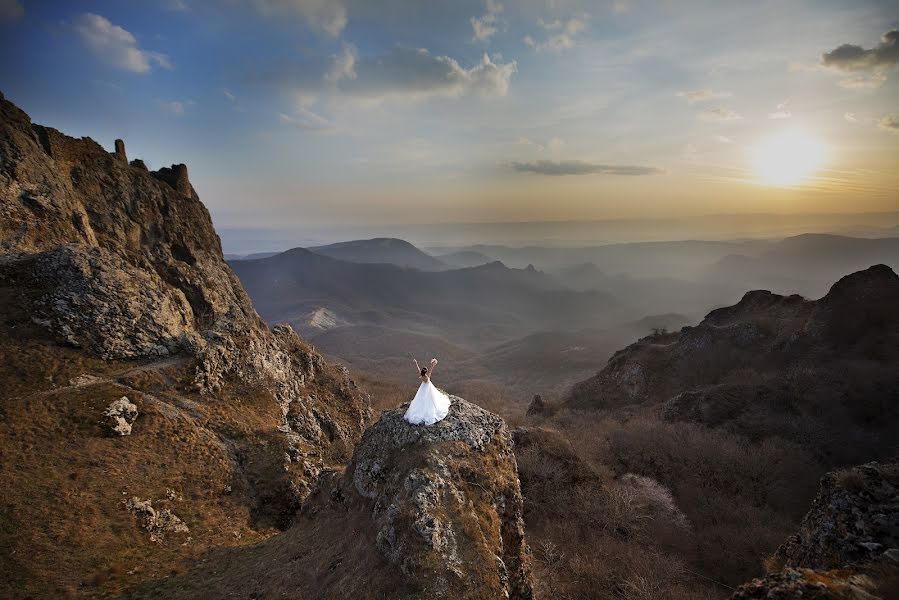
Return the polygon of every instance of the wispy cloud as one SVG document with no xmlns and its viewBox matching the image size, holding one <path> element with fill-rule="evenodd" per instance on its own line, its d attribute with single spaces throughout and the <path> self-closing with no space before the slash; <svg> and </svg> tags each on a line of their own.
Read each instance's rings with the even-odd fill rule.
<svg viewBox="0 0 899 600">
<path fill-rule="evenodd" d="M 719 107 L 712 107 L 704 109 L 699 115 L 699 118 L 705 121 L 714 122 L 720 122 L 737 120 L 742 119 L 741 115 L 735 111 L 729 108 Z"/>
<path fill-rule="evenodd" d="M 166 0 L 164 3 L 165 8 L 172 11 L 179 12 L 185 12 L 190 10 L 190 7 L 186 0 Z"/>
<path fill-rule="evenodd" d="M 686 99 L 691 104 L 713 100 L 727 98 L 731 96 L 731 92 L 727 91 L 717 91 L 709 89 L 696 89 L 698 90 L 684 91 L 677 92 L 675 95 Z"/>
<path fill-rule="evenodd" d="M 507 94 L 512 75 L 517 71 L 517 63 L 513 61 L 508 62 L 494 61 L 485 53 L 479 63 L 469 68 L 464 67 L 451 57 L 433 55 L 425 49 L 418 49 L 396 46 L 385 54 L 374 58 L 353 58 L 352 71 L 356 77 L 345 76 L 337 79 L 337 87 L 340 92 L 350 95 L 372 99 L 396 98 L 401 99 L 419 99 L 438 96 L 455 97 L 471 94 L 486 96 L 503 96 Z M 343 65 L 335 71 L 349 74 L 346 58 L 341 57 L 334 63 Z M 331 73 L 335 73 L 333 64 Z"/>
<path fill-rule="evenodd" d="M 338 82 L 343 79 L 355 79 L 357 75 L 355 69 L 357 57 L 357 49 L 351 44 L 344 43 L 340 53 L 332 56 L 330 67 L 325 76 L 325 80 L 334 83 Z"/>
<path fill-rule="evenodd" d="M 777 105 L 776 110 L 768 115 L 770 119 L 786 119 L 791 117 L 793 115 L 789 109 L 789 99 Z"/>
<path fill-rule="evenodd" d="M 331 120 L 314 111 L 313 109 L 318 101 L 318 97 L 306 94 L 296 94 L 296 104 L 293 115 L 281 113 L 279 119 L 282 124 L 304 131 L 311 132 L 332 132 L 336 131 L 336 126 Z"/>
<path fill-rule="evenodd" d="M 651 175 L 664 173 L 664 171 L 655 167 L 635 165 L 612 165 L 593 163 L 578 160 L 560 161 L 541 160 L 533 162 L 511 162 L 512 170 L 522 173 L 533 173 L 542 175 L 557 176 L 603 174 L 631 176 Z"/>
<path fill-rule="evenodd" d="M 842 87 L 848 89 L 876 89 L 882 86 L 887 78 L 885 74 L 881 73 L 873 73 L 871 74 L 859 75 L 841 80 L 837 83 Z"/>
<path fill-rule="evenodd" d="M 470 21 L 473 29 L 473 41 L 482 42 L 488 42 L 492 36 L 497 33 L 502 22 L 500 16 L 503 11 L 503 5 L 495 0 L 486 0 L 486 13 L 480 17 L 471 17 Z"/>
<path fill-rule="evenodd" d="M 195 102 L 189 100 L 187 101 L 158 101 L 158 104 L 161 110 L 177 117 L 183 116 L 189 106 L 193 106 Z"/>
<path fill-rule="evenodd" d="M 572 17 L 565 20 L 556 19 L 552 21 L 546 21 L 538 18 L 537 24 L 543 31 L 544 38 L 538 41 L 532 35 L 526 35 L 522 40 L 524 44 L 538 51 L 547 51 L 559 52 L 575 47 L 577 36 L 586 29 L 590 17 L 589 13 L 576 17 Z"/>
<path fill-rule="evenodd" d="M 114 66 L 136 73 L 144 74 L 149 73 L 154 65 L 167 69 L 171 69 L 172 65 L 167 55 L 140 48 L 134 35 L 121 27 L 114 24 L 104 17 L 90 13 L 85 13 L 77 17 L 74 22 L 74 29 L 94 55 Z"/>
<path fill-rule="evenodd" d="M 899 135 L 899 116 L 891 114 L 883 117 L 879 120 L 877 124 L 880 129 L 891 133 Z"/>
<path fill-rule="evenodd" d="M 564 140 L 555 136 L 545 142 L 536 141 L 526 137 L 518 137 L 518 144 L 532 147 L 541 152 L 545 152 L 554 153 L 560 150 L 564 144 Z"/>
<path fill-rule="evenodd" d="M 346 8 L 341 2 L 334 0 L 249 0 L 259 13 L 265 16 L 276 17 L 295 15 L 304 20 L 311 28 L 323 31 L 334 37 L 338 37 L 347 25 L 348 17 Z"/>
</svg>

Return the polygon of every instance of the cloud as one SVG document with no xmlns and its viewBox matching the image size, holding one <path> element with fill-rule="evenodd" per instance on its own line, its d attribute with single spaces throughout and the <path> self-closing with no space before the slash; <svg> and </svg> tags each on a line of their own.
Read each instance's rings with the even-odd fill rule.
<svg viewBox="0 0 899 600">
<path fill-rule="evenodd" d="M 881 43 L 870 49 L 865 49 L 860 46 L 852 44 L 843 44 L 831 51 L 822 54 L 821 62 L 825 67 L 846 71 L 878 71 L 892 67 L 899 63 L 899 30 L 891 30 L 881 35 Z"/>
<path fill-rule="evenodd" d="M 185 12 L 190 10 L 190 7 L 185 0 L 166 0 L 164 3 L 164 7 L 169 10 L 177 12 Z"/>
<path fill-rule="evenodd" d="M 708 89 L 697 89 L 699 90 L 685 91 L 681 91 L 674 94 L 678 97 L 683 97 L 691 104 L 717 99 L 727 98 L 731 96 L 731 92 L 727 91 L 716 91 Z"/>
<path fill-rule="evenodd" d="M 270 17 L 276 17 L 294 15 L 303 19 L 310 27 L 324 31 L 333 37 L 338 37 L 349 22 L 345 6 L 340 2 L 333 0 L 249 0 L 260 14 Z"/>
<path fill-rule="evenodd" d="M 517 143 L 521 145 L 532 146 L 540 152 L 544 152 L 555 153 L 560 150 L 565 141 L 558 137 L 554 137 L 545 142 L 536 141 L 526 137 L 519 137 Z"/>
<path fill-rule="evenodd" d="M 480 17 L 471 17 L 470 20 L 473 30 L 473 41 L 486 42 L 497 32 L 501 22 L 499 16 L 503 11 L 503 5 L 495 0 L 486 0 L 486 11 L 484 15 Z"/>
<path fill-rule="evenodd" d="M 559 52 L 575 47 L 577 35 L 586 29 L 590 16 L 586 14 L 579 17 L 572 17 L 566 20 L 559 20 L 547 21 L 538 18 L 537 24 L 546 32 L 543 40 L 538 42 L 532 35 L 525 35 L 522 40 L 524 44 L 538 51 L 548 51 Z"/>
<path fill-rule="evenodd" d="M 883 117 L 879 120 L 877 124 L 878 128 L 891 133 L 899 135 L 899 116 L 893 115 L 892 114 Z"/>
<path fill-rule="evenodd" d="M 280 114 L 280 123 L 305 131 L 315 132 L 316 131 L 329 131 L 334 129 L 333 124 L 327 119 L 307 109 L 301 109 L 299 116 L 290 116 L 283 113 Z"/>
<path fill-rule="evenodd" d="M 336 130 L 334 123 L 327 118 L 313 111 L 313 108 L 318 101 L 318 97 L 310 94 L 300 93 L 296 95 L 296 105 L 294 115 L 280 114 L 280 123 L 308 132 L 332 132 Z"/>
<path fill-rule="evenodd" d="M 160 107 L 163 111 L 175 116 L 180 117 L 184 115 L 187 107 L 196 104 L 192 101 L 157 101 Z"/>
<path fill-rule="evenodd" d="M 791 117 L 792 115 L 791 111 L 788 109 L 789 105 L 789 101 L 785 101 L 777 105 L 776 111 L 769 114 L 769 119 L 786 119 Z"/>
<path fill-rule="evenodd" d="M 91 51 L 99 58 L 117 67 L 136 73 L 144 74 L 149 72 L 154 64 L 165 69 L 172 69 L 172 64 L 166 55 L 156 52 L 144 50 L 140 48 L 134 35 L 121 27 L 113 24 L 102 16 L 90 13 L 85 13 L 76 18 L 73 25 L 74 29 Z"/>
<path fill-rule="evenodd" d="M 484 96 L 506 96 L 512 75 L 518 70 L 516 61 L 505 62 L 494 61 L 485 53 L 479 63 L 467 70 L 451 57 L 431 55 L 427 50 L 396 46 L 385 54 L 375 58 L 354 59 L 355 78 L 342 78 L 337 81 L 337 90 L 348 95 L 371 99 L 399 98 L 414 99 L 433 97 L 456 97 L 474 93 Z"/>
<path fill-rule="evenodd" d="M 25 12 L 24 6 L 17 0 L 0 0 L 0 22 L 11 22 L 19 19 L 24 16 Z"/>
<path fill-rule="evenodd" d="M 660 169 L 653 167 L 633 165 L 609 165 L 585 162 L 577 160 L 561 161 L 540 160 L 533 162 L 511 162 L 512 169 L 521 173 L 532 173 L 551 176 L 602 174 L 633 176 L 650 175 L 665 173 Z"/>
<path fill-rule="evenodd" d="M 723 144 L 730 144 L 734 143 L 734 142 L 733 138 L 721 135 L 720 135 L 715 136 L 715 137 L 717 141 Z"/>
<path fill-rule="evenodd" d="M 887 78 L 883 73 L 875 73 L 868 75 L 860 75 L 841 80 L 838 84 L 842 87 L 848 89 L 876 89 L 882 86 Z"/>
<path fill-rule="evenodd" d="M 222 90 L 224 96 L 232 103 L 236 101 L 236 96 L 230 91 L 226 89 Z"/>
<path fill-rule="evenodd" d="M 357 49 L 351 44 L 344 43 L 340 54 L 332 56 L 331 65 L 328 71 L 325 75 L 325 80 L 334 83 L 338 82 L 343 79 L 356 79 L 357 75 L 355 69 L 357 57 Z"/>
<path fill-rule="evenodd" d="M 741 115 L 732 109 L 721 107 L 712 107 L 704 109 L 699 115 L 699 118 L 705 121 L 716 122 L 730 121 L 742 119 Z"/>
<path fill-rule="evenodd" d="M 845 114 L 844 112 L 844 119 L 849 122 L 856 122 L 859 120 L 858 119 L 854 113 L 850 112 L 846 112 Z"/>
</svg>

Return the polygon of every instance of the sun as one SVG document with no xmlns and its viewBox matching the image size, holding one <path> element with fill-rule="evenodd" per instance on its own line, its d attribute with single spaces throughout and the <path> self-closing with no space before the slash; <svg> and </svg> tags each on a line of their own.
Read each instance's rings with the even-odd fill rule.
<svg viewBox="0 0 899 600">
<path fill-rule="evenodd" d="M 820 142 L 801 130 L 788 130 L 773 135 L 761 141 L 751 149 L 752 162 L 755 175 L 759 182 L 766 185 L 787 187 L 796 185 L 808 178 L 823 165 L 826 157 L 826 147 Z"/>
</svg>

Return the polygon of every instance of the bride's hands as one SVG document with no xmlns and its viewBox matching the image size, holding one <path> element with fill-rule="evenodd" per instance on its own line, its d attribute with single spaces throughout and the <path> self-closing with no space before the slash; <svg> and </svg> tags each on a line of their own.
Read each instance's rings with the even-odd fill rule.
<svg viewBox="0 0 899 600">
<path fill-rule="evenodd" d="M 438 363 L 438 362 L 436 358 L 432 358 L 430 362 L 431 365 L 434 366 Z"/>
</svg>

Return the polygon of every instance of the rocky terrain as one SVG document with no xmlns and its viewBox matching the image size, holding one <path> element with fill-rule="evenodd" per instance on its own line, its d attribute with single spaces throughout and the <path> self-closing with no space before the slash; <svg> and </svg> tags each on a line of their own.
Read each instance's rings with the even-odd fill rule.
<svg viewBox="0 0 899 600">
<path fill-rule="evenodd" d="M 798 533 L 781 546 L 768 562 L 769 574 L 744 585 L 732 596 L 734 600 L 794 598 L 813 598 L 821 600 L 899 598 L 899 464 L 869 463 L 841 471 L 829 473 L 822 479 L 814 504 L 803 520 Z"/>
<path fill-rule="evenodd" d="M 128 162 L 120 139 L 110 153 L 88 138 L 78 140 L 31 122 L 25 113 L 0 96 L 0 305 L 0 383 L 4 389 L 0 411 L 0 486 L 5 492 L 0 508 L 0 598 L 99 597 L 282 597 L 284 591 L 304 597 L 405 598 L 532 598 L 530 554 L 524 538 L 523 506 L 510 434 L 501 418 L 455 397 L 450 416 L 431 428 L 414 427 L 401 420 L 405 406 L 386 413 L 362 435 L 372 416 L 369 397 L 342 367 L 331 366 L 287 325 L 266 326 L 223 257 L 210 217 L 191 185 L 184 164 L 151 171 L 139 160 Z"/>
<path fill-rule="evenodd" d="M 756 439 L 775 436 L 794 439 L 815 449 L 827 465 L 852 464 L 860 459 L 886 457 L 893 451 L 892 436 L 899 422 L 899 317 L 899 277 L 887 266 L 877 265 L 840 279 L 821 300 L 808 300 L 797 295 L 782 296 L 766 291 L 750 291 L 736 305 L 711 311 L 698 326 L 647 336 L 615 354 L 597 375 L 574 386 L 562 404 L 570 409 L 613 410 L 654 407 L 665 420 L 698 423 L 727 429 Z"/>
<path fill-rule="evenodd" d="M 257 546 L 214 555 L 183 576 L 134 591 L 133 598 L 259 597 L 380 598 L 508 598 L 522 600 L 533 598 L 530 552 L 524 538 L 523 504 L 509 430 L 498 416 L 454 396 L 448 417 L 431 427 L 410 426 L 402 417 L 409 404 L 386 412 L 366 432 L 346 470 L 322 479 L 320 490 L 311 498 L 290 530 Z"/>
<path fill-rule="evenodd" d="M 33 123 L 0 95 L 0 490 L 0 598 L 120 597 L 133 598 L 590 598 L 748 598 L 888 598 L 897 596 L 897 466 L 867 462 L 892 456 L 897 428 L 899 277 L 883 264 L 842 278 L 820 301 L 757 291 L 674 334 L 661 329 L 617 353 L 598 375 L 573 387 L 562 403 L 535 399 L 523 426 L 510 431 L 501 417 L 453 395 L 449 417 L 430 427 L 411 426 L 402 419 L 407 404 L 382 412 L 375 423 L 371 399 L 343 367 L 330 365 L 287 324 L 266 325 L 223 256 L 208 213 L 191 185 L 184 164 L 151 172 L 140 159 L 128 162 L 124 143 L 116 141 L 114 151 Z M 349 285 L 362 267 L 409 273 L 396 266 L 353 264 L 299 250 L 257 261 L 243 261 L 255 285 L 287 267 L 289 290 L 300 290 L 307 276 L 324 285 Z M 516 290 L 541 290 L 539 306 L 557 296 L 533 268 L 517 272 L 495 264 L 463 272 L 409 274 L 474 285 L 505 276 L 517 284 L 494 293 L 497 308 Z M 776 549 L 801 520 L 823 469 L 866 463 L 826 475 L 797 533 Z M 493 365 L 520 361 L 512 348 L 499 348 Z M 556 353 L 548 338 L 534 335 L 533 345 Z M 317 312 L 323 328 L 343 315 Z M 571 301 L 575 307 L 599 297 L 587 294 Z M 348 279 L 327 277 L 336 263 Z M 519 297 L 528 312 L 540 308 Z"/>
</svg>

